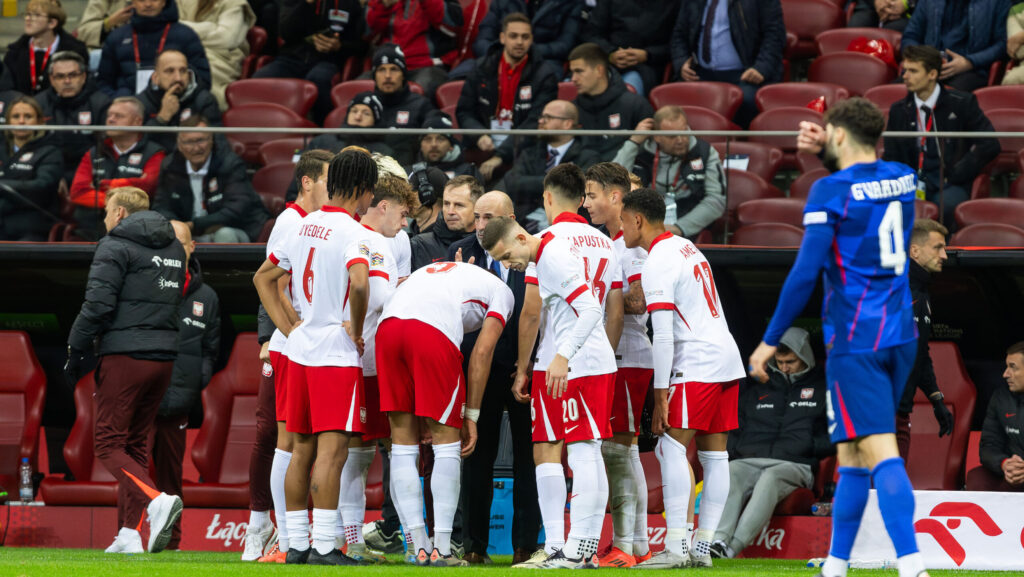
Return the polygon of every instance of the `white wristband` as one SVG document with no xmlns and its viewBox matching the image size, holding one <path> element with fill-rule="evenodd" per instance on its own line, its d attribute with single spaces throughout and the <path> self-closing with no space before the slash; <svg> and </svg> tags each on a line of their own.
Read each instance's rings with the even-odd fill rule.
<svg viewBox="0 0 1024 577">
<path fill-rule="evenodd" d="M 475 423 L 478 421 L 480 414 L 480 409 L 467 408 L 465 411 L 465 419 Z"/>
</svg>

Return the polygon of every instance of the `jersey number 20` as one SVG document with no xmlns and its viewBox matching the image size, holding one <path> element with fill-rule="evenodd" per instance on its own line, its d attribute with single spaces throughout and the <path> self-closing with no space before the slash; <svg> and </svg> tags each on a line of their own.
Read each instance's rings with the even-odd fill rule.
<svg viewBox="0 0 1024 577">
<path fill-rule="evenodd" d="M 881 266 L 893 270 L 896 275 L 902 275 L 906 264 L 907 256 L 904 244 L 903 217 L 901 201 L 893 201 L 888 204 L 879 226 L 878 233 Z"/>
</svg>

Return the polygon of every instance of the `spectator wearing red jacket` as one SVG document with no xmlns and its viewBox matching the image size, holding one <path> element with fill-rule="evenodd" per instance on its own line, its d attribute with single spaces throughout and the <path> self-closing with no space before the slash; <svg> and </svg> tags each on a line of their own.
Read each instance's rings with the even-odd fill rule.
<svg viewBox="0 0 1024 577">
<path fill-rule="evenodd" d="M 367 22 L 372 34 L 380 36 L 381 43 L 392 43 L 398 45 L 404 54 L 409 73 L 407 79 L 422 86 L 427 97 L 432 100 L 435 89 L 447 80 L 449 68 L 458 56 L 456 34 L 463 24 L 462 8 L 457 0 L 369 0 L 367 11 Z"/>
</svg>

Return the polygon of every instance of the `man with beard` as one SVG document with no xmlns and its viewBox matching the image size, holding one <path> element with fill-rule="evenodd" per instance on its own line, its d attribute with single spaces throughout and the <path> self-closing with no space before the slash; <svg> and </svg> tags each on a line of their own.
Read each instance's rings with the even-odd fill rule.
<svg viewBox="0 0 1024 577">
<path fill-rule="evenodd" d="M 437 219 L 429 231 L 411 238 L 412 271 L 427 265 L 447 258 L 449 245 L 474 232 L 474 205 L 484 191 L 480 183 L 471 176 L 459 176 L 449 181 L 445 187 L 442 198 L 441 217 Z"/>
<path fill-rule="evenodd" d="M 428 167 L 435 167 L 445 172 L 448 178 L 464 175 L 469 175 L 482 182 L 481 174 L 475 165 L 466 161 L 463 154 L 462 145 L 448 132 L 453 126 L 451 119 L 448 115 L 442 112 L 437 112 L 429 115 L 423 127 L 438 130 L 438 133 L 422 135 L 420 139 L 420 150 L 416 163 L 409 168 L 408 173 Z"/>
<path fill-rule="evenodd" d="M 434 107 L 427 98 L 410 90 L 406 77 L 407 70 L 404 52 L 395 44 L 386 44 L 378 48 L 373 59 L 373 76 L 375 83 L 374 95 L 379 99 L 383 107 L 382 123 L 385 128 L 421 128 L 425 120 Z M 387 137 L 385 141 L 394 151 L 394 158 L 404 166 L 411 165 L 416 154 L 417 139 L 397 135 Z"/>
<path fill-rule="evenodd" d="M 203 116 L 209 125 L 215 126 L 220 124 L 220 109 L 215 97 L 206 89 L 199 86 L 184 54 L 176 50 L 166 50 L 157 56 L 155 69 L 146 90 L 138 95 L 145 108 L 145 126 L 179 126 L 185 120 L 194 116 Z M 152 133 L 151 140 L 170 152 L 174 150 L 176 138 L 173 133 Z"/>
</svg>

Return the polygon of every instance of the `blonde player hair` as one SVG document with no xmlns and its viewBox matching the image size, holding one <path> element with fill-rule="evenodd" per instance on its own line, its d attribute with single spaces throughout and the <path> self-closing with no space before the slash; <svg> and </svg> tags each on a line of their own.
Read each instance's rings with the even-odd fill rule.
<svg viewBox="0 0 1024 577">
<path fill-rule="evenodd" d="M 132 214 L 139 211 L 148 210 L 150 206 L 149 196 L 146 192 L 136 187 L 118 187 L 108 191 L 106 198 L 106 202 L 109 206 L 112 202 L 117 206 L 125 209 L 128 214 Z"/>
</svg>

